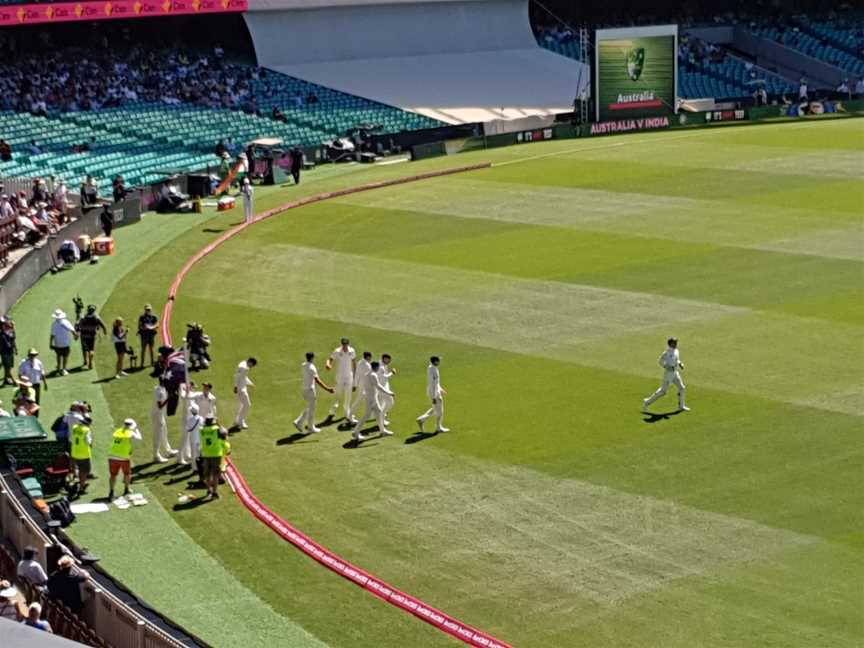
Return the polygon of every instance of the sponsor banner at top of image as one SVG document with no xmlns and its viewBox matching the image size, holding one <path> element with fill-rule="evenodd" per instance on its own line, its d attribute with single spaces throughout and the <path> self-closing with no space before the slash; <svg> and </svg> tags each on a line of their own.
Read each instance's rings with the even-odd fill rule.
<svg viewBox="0 0 864 648">
<path fill-rule="evenodd" d="M 140 18 L 161 16 L 239 12 L 248 10 L 248 0 L 102 0 L 83 2 L 66 2 L 51 4 L 29 4 L 0 6 L 0 26 L 10 26 L 59 22 L 104 20 L 109 19 Z"/>
</svg>

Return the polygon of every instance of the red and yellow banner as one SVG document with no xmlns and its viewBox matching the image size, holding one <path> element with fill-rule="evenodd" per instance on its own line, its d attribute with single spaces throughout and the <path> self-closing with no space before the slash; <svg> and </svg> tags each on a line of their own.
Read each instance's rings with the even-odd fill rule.
<svg viewBox="0 0 864 648">
<path fill-rule="evenodd" d="M 0 5 L 0 27 L 58 22 L 155 17 L 163 16 L 241 12 L 248 11 L 248 0 L 100 0 L 102 1 L 68 2 L 48 4 Z"/>
</svg>

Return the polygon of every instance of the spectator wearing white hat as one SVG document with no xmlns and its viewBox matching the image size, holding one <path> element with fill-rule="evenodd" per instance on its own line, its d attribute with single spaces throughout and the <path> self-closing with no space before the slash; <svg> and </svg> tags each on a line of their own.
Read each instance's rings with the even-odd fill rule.
<svg viewBox="0 0 864 648">
<path fill-rule="evenodd" d="M 110 482 L 109 499 L 114 499 L 114 488 L 118 472 L 122 471 L 124 475 L 124 496 L 130 492 L 131 478 L 131 457 L 133 445 L 133 441 L 142 441 L 142 436 L 134 419 L 126 418 L 123 427 L 115 430 L 112 436 L 112 444 L 109 454 L 109 468 Z"/>
<path fill-rule="evenodd" d="M 78 338 L 78 334 L 75 330 L 74 325 L 69 321 L 65 312 L 61 309 L 56 309 L 53 314 L 53 319 L 50 336 L 50 348 L 55 352 L 57 365 L 55 373 L 65 376 L 68 375 L 67 366 L 73 340 Z"/>
<path fill-rule="evenodd" d="M 26 378 L 30 380 L 30 385 L 34 391 L 36 404 L 40 404 L 42 387 L 47 391 L 47 378 L 42 361 L 38 358 L 39 354 L 38 350 L 34 348 L 30 348 L 26 359 L 21 362 L 18 372 L 19 378 Z"/>
<path fill-rule="evenodd" d="M 8 580 L 0 580 L 0 619 L 4 619 L 15 622 L 19 622 L 19 610 L 17 601 L 18 591 Z"/>
</svg>

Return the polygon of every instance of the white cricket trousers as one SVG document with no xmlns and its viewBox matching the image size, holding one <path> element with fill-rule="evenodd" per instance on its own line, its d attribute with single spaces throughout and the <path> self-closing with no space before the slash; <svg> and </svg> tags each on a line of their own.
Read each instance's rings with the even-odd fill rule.
<svg viewBox="0 0 864 648">
<path fill-rule="evenodd" d="M 251 407 L 251 399 L 247 389 L 238 390 L 237 396 L 238 400 L 238 408 L 235 423 L 238 426 L 246 425 L 246 417 L 248 414 Z"/>
<path fill-rule="evenodd" d="M 384 432 L 387 429 L 384 421 L 384 414 L 376 399 L 367 399 L 366 408 L 364 414 L 354 428 L 353 433 L 359 433 L 370 418 L 374 418 L 377 422 L 380 432 Z"/>
<path fill-rule="evenodd" d="M 444 412 L 444 406 L 443 397 L 438 398 L 433 400 L 432 407 L 419 417 L 418 416 L 418 421 L 424 422 L 432 416 L 436 417 L 436 429 L 439 429 L 443 427 Z"/>
<path fill-rule="evenodd" d="M 355 396 L 350 407 L 350 412 L 347 413 L 347 417 L 350 418 L 356 415 L 359 410 L 360 406 L 368 401 L 365 387 L 358 387 L 355 393 Z"/>
<path fill-rule="evenodd" d="M 381 405 L 382 413 L 384 418 L 388 420 L 390 411 L 394 408 L 395 401 L 394 397 L 386 394 L 380 394 L 379 397 Z"/>
<path fill-rule="evenodd" d="M 305 389 L 303 392 L 303 397 L 306 401 L 306 405 L 302 413 L 295 419 L 294 423 L 302 428 L 307 427 L 311 429 L 315 426 L 315 412 L 317 401 L 317 392 L 313 389 Z"/>
<path fill-rule="evenodd" d="M 253 200 L 246 198 L 244 198 L 244 216 L 247 223 L 252 221 L 254 217 L 254 213 Z"/>
<path fill-rule="evenodd" d="M 166 457 L 173 452 L 168 441 L 167 421 L 164 414 L 161 410 L 160 412 L 151 412 L 151 420 L 153 431 L 153 440 L 154 456 Z"/>
<path fill-rule="evenodd" d="M 330 410 L 330 416 L 334 415 L 338 412 L 340 405 L 343 407 L 344 414 L 346 418 L 350 417 L 351 409 L 351 399 L 353 388 L 353 379 L 350 377 L 338 379 L 334 387 L 335 393 L 335 400 Z"/>
<path fill-rule="evenodd" d="M 654 393 L 645 400 L 645 406 L 648 406 L 666 394 L 671 384 L 675 384 L 678 390 L 679 408 L 683 409 L 685 405 L 685 397 L 686 387 L 678 371 L 666 371 L 661 385 Z"/>
</svg>

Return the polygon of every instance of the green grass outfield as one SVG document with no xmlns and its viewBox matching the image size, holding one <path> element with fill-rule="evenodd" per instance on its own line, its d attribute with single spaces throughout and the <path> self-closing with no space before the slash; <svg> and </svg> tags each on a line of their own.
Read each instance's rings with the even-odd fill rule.
<svg viewBox="0 0 864 648">
<path fill-rule="evenodd" d="M 257 495 L 284 518 L 349 560 L 428 602 L 517 646 L 742 646 L 851 647 L 863 642 L 862 417 L 864 130 L 858 119 L 827 122 L 644 135 L 535 144 L 392 167 L 321 169 L 298 189 L 259 192 L 259 210 L 329 188 L 482 160 L 496 162 L 492 169 L 349 196 L 293 211 L 252 227 L 195 267 L 177 297 L 174 335 L 191 319 L 205 323 L 214 340 L 211 371 L 223 414 L 232 415 L 231 376 L 239 359 L 258 355 L 250 430 L 233 436 L 234 459 Z M 72 531 L 144 598 L 217 646 L 447 646 L 455 641 L 347 583 L 281 541 L 231 498 L 180 512 L 171 508 L 187 482 L 181 474 L 145 466 L 138 484 L 154 501 L 149 508 L 81 518 Z M 121 256 L 40 282 L 14 312 L 44 345 L 50 312 L 63 292 L 80 289 L 88 301 L 105 302 L 103 317 L 136 317 L 144 300 L 161 304 L 171 279 L 185 260 L 239 216 L 153 218 L 118 233 Z M 319 367 L 343 334 L 359 349 L 395 356 L 393 436 L 345 449 L 348 433 L 329 426 L 321 435 L 293 441 L 290 420 L 301 410 L 299 365 L 306 349 L 319 353 Z M 98 405 L 97 453 L 104 457 L 110 417 L 136 416 L 148 434 L 138 463 L 150 458 L 148 416 L 153 382 L 143 374 L 100 384 L 85 372 L 53 383 L 47 405 L 84 393 Z M 692 412 L 664 418 L 640 416 L 641 399 L 655 389 L 661 374 L 655 362 L 669 335 L 679 336 Z M 425 366 L 431 353 L 441 354 L 450 433 L 413 443 L 414 419 L 425 407 Z M 98 376 L 111 376 L 114 354 L 103 340 Z M 654 405 L 656 413 L 675 410 L 672 394 Z"/>
</svg>

